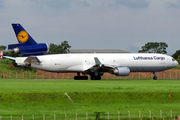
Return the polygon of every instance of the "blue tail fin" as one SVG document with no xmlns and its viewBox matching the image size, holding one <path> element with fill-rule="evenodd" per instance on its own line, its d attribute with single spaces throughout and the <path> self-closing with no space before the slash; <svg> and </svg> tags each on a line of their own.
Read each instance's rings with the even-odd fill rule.
<svg viewBox="0 0 180 120">
<path fill-rule="evenodd" d="M 9 52 L 11 52 L 15 54 L 20 54 L 24 56 L 37 55 L 42 55 L 48 51 L 48 45 L 44 43 L 36 43 L 36 42 L 28 33 L 20 24 L 12 24 L 12 26 L 14 30 L 16 36 L 19 43 L 17 44 L 12 44 L 8 45 Z"/>
<path fill-rule="evenodd" d="M 12 26 L 14 30 L 16 36 L 19 43 L 23 43 L 29 45 L 33 45 L 37 44 L 35 41 L 28 33 L 20 24 L 12 24 Z"/>
</svg>

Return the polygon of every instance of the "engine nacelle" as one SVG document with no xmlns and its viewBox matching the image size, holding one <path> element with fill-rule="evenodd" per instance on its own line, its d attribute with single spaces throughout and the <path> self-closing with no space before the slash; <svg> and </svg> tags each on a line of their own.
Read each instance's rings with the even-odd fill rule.
<svg viewBox="0 0 180 120">
<path fill-rule="evenodd" d="M 115 74 L 117 76 L 128 76 L 130 73 L 130 69 L 127 67 L 118 67 L 113 69 L 113 74 Z"/>
<path fill-rule="evenodd" d="M 43 43 L 38 43 L 40 44 L 30 45 L 20 45 L 22 44 L 16 45 L 18 46 L 8 51 L 11 52 L 13 52 L 15 54 L 21 54 L 25 56 L 32 55 L 42 55 L 47 52 L 48 52 L 49 48 L 47 44 Z M 11 46 L 8 48 L 13 48 Z"/>
</svg>

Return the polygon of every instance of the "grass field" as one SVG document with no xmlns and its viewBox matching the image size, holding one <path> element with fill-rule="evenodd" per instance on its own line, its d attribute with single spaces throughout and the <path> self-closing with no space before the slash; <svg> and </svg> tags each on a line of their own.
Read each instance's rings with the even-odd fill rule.
<svg viewBox="0 0 180 120">
<path fill-rule="evenodd" d="M 11 115 L 15 118 L 19 118 L 24 114 L 24 118 L 31 119 L 33 114 L 38 119 L 42 120 L 43 114 L 50 118 L 54 119 L 54 114 L 61 119 L 65 119 L 65 112 L 67 115 L 67 119 L 71 120 L 76 118 L 76 112 L 80 116 L 78 120 L 81 119 L 85 119 L 87 112 L 89 116 L 89 120 L 93 120 L 101 115 L 100 119 L 108 119 L 107 112 L 109 112 L 111 120 L 114 119 L 118 119 L 117 115 L 119 110 L 121 118 L 129 118 L 129 115 L 135 119 L 139 118 L 139 112 L 142 118 L 148 119 L 151 110 L 151 117 L 160 118 L 160 109 L 162 112 L 162 117 L 169 118 L 171 117 L 170 110 L 172 110 L 172 116 L 177 118 L 180 114 L 180 81 L 170 80 L 156 80 L 158 81 L 150 80 L 113 80 L 91 81 L 92 80 L 85 81 L 63 80 L 16 80 L 0 79 L 0 115 L 3 118 L 10 118 Z M 73 101 L 72 103 L 65 94 L 66 91 Z"/>
</svg>

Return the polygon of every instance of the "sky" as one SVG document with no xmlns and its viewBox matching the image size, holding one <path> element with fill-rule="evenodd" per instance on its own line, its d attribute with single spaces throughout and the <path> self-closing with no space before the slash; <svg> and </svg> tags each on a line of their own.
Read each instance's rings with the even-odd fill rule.
<svg viewBox="0 0 180 120">
<path fill-rule="evenodd" d="M 164 42 L 168 44 L 167 52 L 171 55 L 180 49 L 180 0 L 0 0 L 0 45 L 5 45 L 18 43 L 11 25 L 11 23 L 20 23 L 33 38 L 39 43 L 44 43 L 51 44 L 49 43 L 59 44 L 66 39 L 71 46 L 71 49 L 119 49 L 131 52 L 138 52 L 146 43 L 151 42 Z"/>
</svg>

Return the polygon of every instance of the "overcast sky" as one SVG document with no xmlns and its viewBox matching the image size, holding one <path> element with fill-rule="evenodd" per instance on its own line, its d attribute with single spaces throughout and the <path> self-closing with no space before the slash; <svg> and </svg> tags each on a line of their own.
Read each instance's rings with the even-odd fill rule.
<svg viewBox="0 0 180 120">
<path fill-rule="evenodd" d="M 49 44 L 52 43 L 59 44 L 66 39 L 72 47 L 72 49 L 120 49 L 131 52 L 137 52 L 144 45 L 148 42 L 166 42 L 168 45 L 167 51 L 169 55 L 175 53 L 175 51 L 180 49 L 180 0 L 0 0 L 0 45 L 6 45 L 14 43 L 18 43 L 10 23 L 20 23 L 39 44 L 44 42 Z"/>
</svg>

